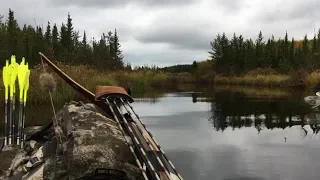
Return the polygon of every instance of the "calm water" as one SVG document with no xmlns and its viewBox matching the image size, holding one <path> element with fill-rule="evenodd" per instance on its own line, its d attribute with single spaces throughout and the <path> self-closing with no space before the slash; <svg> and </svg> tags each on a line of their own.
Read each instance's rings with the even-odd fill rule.
<svg viewBox="0 0 320 180">
<path fill-rule="evenodd" d="M 291 180 L 300 180 L 305 179 L 314 180 L 319 179 L 320 159 L 320 138 L 317 134 L 319 129 L 317 115 L 310 107 L 303 102 L 303 98 L 307 93 L 271 89 L 229 88 L 219 88 L 197 95 L 190 93 L 168 93 L 163 97 L 155 99 L 142 99 L 134 104 L 135 108 L 178 169 L 186 180 Z"/>
<path fill-rule="evenodd" d="M 149 99 L 148 98 L 136 99 L 133 106 L 182 175 L 187 180 L 290 180 L 299 180 L 303 179 L 314 180 L 319 179 L 320 159 L 320 141 L 318 120 L 320 116 L 316 110 L 312 110 L 303 100 L 303 96 L 312 95 L 312 92 L 297 90 L 235 87 L 217 87 L 210 89 L 190 87 L 184 88 L 182 92 L 173 92 L 165 94 L 161 97 Z M 50 105 L 38 107 L 30 105 L 27 116 L 27 125 L 34 125 L 49 121 L 52 114 Z M 2 112 L 0 118 L 2 119 Z"/>
</svg>

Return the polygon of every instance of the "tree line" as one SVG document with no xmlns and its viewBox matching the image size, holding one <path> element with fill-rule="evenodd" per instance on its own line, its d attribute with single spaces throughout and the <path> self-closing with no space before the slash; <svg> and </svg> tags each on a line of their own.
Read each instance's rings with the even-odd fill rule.
<svg viewBox="0 0 320 180">
<path fill-rule="evenodd" d="M 313 39 L 308 39 L 307 35 L 305 35 L 303 40 L 296 41 L 293 37 L 290 41 L 288 38 L 288 34 L 286 31 L 284 38 L 280 38 L 276 40 L 274 36 L 265 40 L 260 30 L 259 34 L 255 41 L 251 39 L 246 39 L 241 35 L 237 35 L 234 33 L 232 38 L 228 38 L 225 33 L 219 34 L 210 42 L 211 50 L 210 48 L 209 55 L 210 59 L 215 61 L 214 70 L 215 68 L 216 73 L 224 75 L 237 75 L 242 74 L 254 69 L 261 68 L 271 68 L 281 73 L 288 73 L 300 69 L 311 71 L 320 68 L 320 28 L 318 33 L 314 35 Z"/>
<path fill-rule="evenodd" d="M 89 41 L 85 31 L 81 33 L 82 37 L 80 36 L 80 32 L 74 29 L 71 16 L 68 13 L 67 22 L 61 24 L 60 28 L 58 28 L 57 24 L 51 24 L 49 21 L 45 29 L 40 26 L 33 26 L 25 24 L 20 28 L 14 16 L 14 13 L 10 8 L 7 20 L 4 20 L 3 16 L 0 15 L 0 64 L 2 67 L 5 63 L 5 59 L 9 59 L 11 55 L 16 55 L 19 61 L 23 57 L 25 57 L 31 67 L 40 63 L 40 59 L 38 52 L 42 52 L 51 59 L 73 65 L 77 65 L 82 64 L 89 65 L 110 70 L 117 70 L 125 68 L 132 68 L 124 64 L 123 60 L 123 56 L 119 39 L 116 29 L 112 32 L 110 30 L 107 34 L 103 33 L 99 40 L 93 39 Z"/>
</svg>

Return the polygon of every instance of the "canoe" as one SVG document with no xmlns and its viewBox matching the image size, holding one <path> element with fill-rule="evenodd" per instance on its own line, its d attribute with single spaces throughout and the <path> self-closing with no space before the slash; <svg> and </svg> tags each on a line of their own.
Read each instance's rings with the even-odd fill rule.
<svg viewBox="0 0 320 180">
<path fill-rule="evenodd" d="M 120 129 L 124 131 L 125 134 L 130 136 L 134 146 L 131 148 L 134 155 L 138 158 L 137 163 L 145 179 L 172 180 L 181 180 L 183 179 L 165 153 L 146 126 L 135 112 L 131 104 L 135 101 L 127 92 L 124 88 L 113 86 L 97 86 L 94 94 L 82 86 L 70 77 L 58 67 L 43 54 L 39 52 L 42 63 L 45 62 L 66 82 L 77 91 L 89 100 L 106 113 L 106 116 L 118 122 Z M 129 108 L 137 116 L 137 121 L 132 118 Z M 123 114 L 120 109 L 120 104 L 124 107 L 128 113 Z M 140 122 L 143 128 L 138 125 L 138 121 Z"/>
</svg>

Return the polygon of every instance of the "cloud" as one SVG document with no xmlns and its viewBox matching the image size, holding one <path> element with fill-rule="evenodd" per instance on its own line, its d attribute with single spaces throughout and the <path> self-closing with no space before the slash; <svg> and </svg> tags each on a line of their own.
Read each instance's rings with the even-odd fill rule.
<svg viewBox="0 0 320 180">
<path fill-rule="evenodd" d="M 296 1 L 280 1 L 273 5 L 269 5 L 265 6 L 262 5 L 258 8 L 264 13 L 258 14 L 257 14 L 258 19 L 260 19 L 265 23 L 274 23 L 288 21 L 290 22 L 298 20 L 317 20 L 320 14 L 318 10 L 319 5 L 320 7 L 320 3 L 319 1 L 309 0 L 304 1 L 306 2 Z M 290 6 L 287 5 L 290 4 Z"/>
<path fill-rule="evenodd" d="M 216 0 L 215 2 L 220 6 L 224 8 L 225 10 L 226 11 L 231 12 L 231 13 L 235 11 L 235 12 L 240 11 L 245 4 L 244 2 L 246 1 L 232 0 Z"/>
<path fill-rule="evenodd" d="M 37 0 L 13 0 L 1 2 L 0 14 L 7 18 L 9 7 L 15 12 L 15 16 L 20 26 L 24 24 L 46 26 L 48 21 L 53 24 L 60 26 L 62 22 L 66 23 L 67 14 L 70 13 L 75 29 L 80 31 L 81 36 L 85 30 L 88 38 L 93 37 L 98 40 L 102 34 L 117 29 L 125 60 L 135 65 L 154 64 L 161 66 L 182 63 L 191 63 L 195 60 L 207 59 L 210 48 L 209 42 L 218 34 L 224 32 L 231 38 L 234 32 L 238 35 L 242 34 L 246 38 L 255 39 L 261 29 L 265 40 L 273 34 L 277 38 L 283 38 L 287 30 L 290 38 L 293 36 L 297 39 L 302 39 L 305 34 L 312 38 L 315 29 L 320 28 L 320 13 L 319 9 L 320 1 L 312 0 L 246 0 L 242 1 L 234 0 L 162 0 L 124 0 L 120 1 L 100 0 L 93 1 L 75 0 L 64 1 L 60 0 L 49 0 L 45 1 Z"/>
<path fill-rule="evenodd" d="M 202 50 L 180 49 L 175 49 L 171 47 L 165 43 L 150 43 L 146 44 L 135 40 L 131 40 L 121 45 L 126 47 L 126 50 L 124 52 L 124 56 L 126 57 L 126 61 L 129 61 L 133 66 L 142 65 L 157 65 L 161 67 L 177 64 L 189 64 L 196 60 L 205 60 L 207 57 L 207 52 Z"/>
<path fill-rule="evenodd" d="M 210 25 L 203 20 L 199 19 L 197 21 L 187 17 L 182 17 L 185 15 L 181 14 L 176 16 L 171 16 L 172 14 L 166 16 L 162 16 L 157 19 L 153 21 L 152 25 L 145 28 L 143 28 L 141 32 L 137 33 L 136 37 L 140 42 L 147 43 L 166 43 L 173 46 L 173 48 L 190 49 L 198 50 L 199 49 L 208 49 L 209 45 L 209 41 L 212 37 L 212 33 L 210 29 Z M 181 23 L 179 22 L 185 21 L 185 23 Z M 194 23 L 188 23 L 192 21 Z"/>
<path fill-rule="evenodd" d="M 320 28 L 320 23 L 317 22 L 320 16 L 320 13 L 317 8 L 319 7 L 320 3 L 319 1 L 311 0 L 304 0 L 306 1 L 299 0 L 295 0 L 291 1 L 287 0 L 280 1 L 260 1 L 259 4 L 255 5 L 255 9 L 252 14 L 256 15 L 251 17 L 248 22 L 255 25 L 250 30 L 261 30 L 265 35 L 269 37 L 274 34 L 276 38 L 283 38 L 286 31 L 288 31 L 289 35 L 293 36 L 297 39 L 302 39 L 305 34 L 308 34 L 309 37 L 313 36 L 314 28 Z M 252 34 L 252 31 L 247 32 Z"/>
<path fill-rule="evenodd" d="M 124 7 L 128 5 L 134 5 L 146 7 L 164 7 L 177 6 L 177 5 L 181 6 L 194 2 L 196 2 L 196 0 L 115 0 L 117 1 L 111 0 L 97 0 L 93 1 L 83 0 L 67 0 L 69 1 L 61 0 L 51 0 L 53 1 L 49 1 L 54 5 L 61 6 L 71 5 L 72 6 L 76 6 L 84 8 L 111 8 Z"/>
<path fill-rule="evenodd" d="M 154 13 L 154 17 L 149 24 L 141 28 L 141 30 L 136 33 L 135 36 L 137 40 L 143 43 L 165 43 L 176 49 L 192 50 L 196 51 L 201 50 L 206 51 L 210 48 L 209 45 L 210 41 L 214 36 L 218 32 L 223 29 L 223 24 L 219 20 L 208 15 L 212 9 L 210 6 L 210 2 L 203 1 L 199 1 L 199 2 L 185 7 L 178 10 L 176 9 L 165 9 L 159 10 Z M 213 8 L 218 12 L 221 11 L 217 8 Z"/>
</svg>

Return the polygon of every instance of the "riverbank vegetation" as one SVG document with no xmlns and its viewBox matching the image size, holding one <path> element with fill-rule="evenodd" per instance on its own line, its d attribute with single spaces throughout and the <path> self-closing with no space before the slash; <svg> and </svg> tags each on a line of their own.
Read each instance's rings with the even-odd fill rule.
<svg viewBox="0 0 320 180">
<path fill-rule="evenodd" d="M 243 35 L 239 35 L 233 34 L 232 38 L 228 38 L 225 33 L 219 34 L 210 42 L 211 48 L 209 52 L 210 59 L 215 62 L 214 70 L 217 75 L 216 82 L 220 83 L 231 84 L 279 86 L 315 86 L 319 84 L 320 80 L 320 76 L 319 72 L 320 66 L 320 28 L 317 34 L 309 40 L 306 34 L 303 40 L 295 40 L 293 36 L 290 40 L 287 32 L 285 33 L 284 38 L 275 39 L 273 35 L 269 38 L 265 39 L 261 31 L 259 33 L 255 41 L 250 38 L 246 40 Z"/>
<path fill-rule="evenodd" d="M 84 87 L 94 93 L 96 85 L 119 86 L 126 88 L 130 88 L 133 97 L 155 97 L 160 95 L 169 90 L 176 90 L 179 84 L 184 84 L 196 83 L 197 81 L 201 81 L 201 76 L 197 77 L 196 72 L 192 73 L 185 72 L 179 73 L 174 73 L 166 72 L 160 69 L 154 69 L 146 67 L 143 69 L 139 69 L 127 71 L 127 70 L 110 71 L 102 69 L 98 69 L 92 66 L 86 65 L 79 65 L 75 66 L 66 64 L 60 62 L 56 62 L 57 66 Z M 79 99 L 84 100 L 79 94 L 66 83 L 58 75 L 45 65 L 47 72 L 53 75 L 56 82 L 56 90 L 53 95 L 56 101 L 66 101 L 70 99 Z M 42 72 L 43 74 L 43 68 L 41 64 L 35 66 L 31 69 L 32 73 L 30 79 L 30 84 L 31 82 L 29 93 L 34 103 L 46 103 L 49 97 L 47 92 L 41 90 L 39 82 L 39 77 Z M 203 62 L 198 64 L 203 70 L 207 62 Z M 85 75 L 81 74 L 86 71 Z M 0 88 L 4 85 L 0 85 Z"/>
<path fill-rule="evenodd" d="M 314 87 L 319 86 L 320 78 L 320 45 L 320 31 L 312 39 L 308 39 L 307 35 L 301 40 L 290 39 L 287 32 L 283 39 L 277 39 L 273 36 L 265 40 L 261 31 L 255 41 L 251 39 L 245 39 L 243 35 L 234 35 L 229 39 L 225 33 L 217 35 L 210 43 L 209 59 L 202 61 L 195 61 L 189 64 L 181 64 L 162 68 L 155 66 L 142 66 L 132 67 L 129 62 L 126 62 L 121 50 L 120 39 L 116 29 L 102 34 L 99 39 L 87 37 L 86 32 L 80 32 L 73 27 L 73 21 L 69 13 L 65 22 L 60 25 L 49 21 L 45 29 L 41 26 L 33 26 L 25 24 L 19 26 L 11 9 L 6 20 L 0 14 L 0 67 L 6 64 L 4 60 L 15 54 L 18 60 L 25 57 L 32 71 L 30 81 L 31 85 L 29 93 L 34 103 L 42 103 L 48 99 L 48 93 L 39 90 L 39 76 L 42 71 L 38 52 L 42 52 L 65 72 L 93 93 L 96 85 L 116 85 L 130 88 L 134 97 L 151 96 L 169 90 L 175 90 L 179 84 L 196 84 L 207 85 L 222 84 L 233 85 L 283 87 Z M 69 99 L 82 98 L 75 91 L 54 73 L 57 83 L 57 87 L 54 96 L 56 100 L 63 102 Z M 4 90 L 1 82 L 0 90 Z"/>
</svg>

